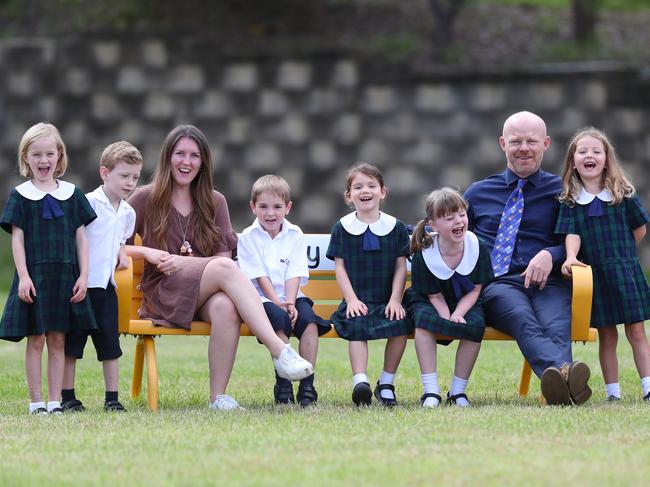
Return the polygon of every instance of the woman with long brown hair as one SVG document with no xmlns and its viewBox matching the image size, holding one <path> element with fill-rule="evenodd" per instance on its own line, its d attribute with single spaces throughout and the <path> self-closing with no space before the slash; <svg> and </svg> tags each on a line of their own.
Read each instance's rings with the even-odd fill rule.
<svg viewBox="0 0 650 487">
<path fill-rule="evenodd" d="M 210 407 L 214 409 L 238 409 L 238 403 L 225 393 L 234 362 L 239 338 L 239 329 L 242 319 L 271 353 L 278 374 L 290 380 L 298 380 L 311 374 L 314 367 L 279 339 L 271 327 L 256 291 L 231 258 L 238 241 L 231 224 L 227 204 L 223 195 L 213 189 L 212 158 L 206 138 L 200 130 L 191 125 L 181 125 L 172 130 L 164 141 L 152 183 L 137 190 L 127 201 L 136 209 L 136 231 L 142 238 L 142 246 L 128 246 L 129 255 L 146 259 L 141 282 L 143 294 L 140 316 L 162 326 L 177 326 L 189 329 L 192 320 L 197 318 L 212 324 L 208 355 L 210 374 Z"/>
</svg>

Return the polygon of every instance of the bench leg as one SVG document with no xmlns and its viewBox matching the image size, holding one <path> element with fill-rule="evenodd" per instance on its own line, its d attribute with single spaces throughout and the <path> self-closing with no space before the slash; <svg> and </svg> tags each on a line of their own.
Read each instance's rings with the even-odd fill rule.
<svg viewBox="0 0 650 487">
<path fill-rule="evenodd" d="M 143 371 L 144 355 L 144 342 L 142 336 L 137 337 L 134 361 L 133 375 L 132 382 L 131 395 L 132 399 L 136 399 L 140 395 L 141 389 Z"/>
<path fill-rule="evenodd" d="M 520 384 L 519 389 L 519 397 L 526 397 L 528 394 L 532 371 L 530 364 L 525 360 L 522 368 Z"/>
<path fill-rule="evenodd" d="M 158 409 L 158 378 L 154 338 L 151 336 L 145 336 L 144 341 L 145 353 L 147 365 L 147 386 L 148 404 L 151 411 L 155 413 Z"/>
</svg>

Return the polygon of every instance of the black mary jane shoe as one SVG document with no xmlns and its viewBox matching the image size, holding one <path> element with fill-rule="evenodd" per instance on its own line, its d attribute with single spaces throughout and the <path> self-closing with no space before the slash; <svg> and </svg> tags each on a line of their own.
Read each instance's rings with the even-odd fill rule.
<svg viewBox="0 0 650 487">
<path fill-rule="evenodd" d="M 386 407 L 391 408 L 397 405 L 397 402 L 395 392 L 395 388 L 393 384 L 380 384 L 378 382 L 374 390 L 374 395 L 377 400 L 381 404 Z M 386 398 L 381 396 L 381 390 L 390 390 L 393 394 L 393 398 Z"/>
<path fill-rule="evenodd" d="M 456 405 L 458 399 L 463 398 L 468 402 L 469 406 L 465 406 L 467 407 L 471 407 L 471 403 L 468 399 L 467 395 L 463 393 L 452 395 L 448 392 L 447 395 L 447 404 L 450 405 Z"/>
<path fill-rule="evenodd" d="M 643 398 L 643 400 L 650 402 L 650 392 L 647 393 L 649 394 L 646 394 Z"/>
<path fill-rule="evenodd" d="M 442 399 L 440 395 L 435 393 L 425 393 L 421 396 L 420 400 L 420 404 L 424 407 L 424 402 L 429 398 L 433 398 L 437 399 L 438 403 L 436 406 L 440 405 L 442 403 Z M 433 406 L 428 406 L 431 407 L 435 407 Z"/>
<path fill-rule="evenodd" d="M 361 382 L 354 386 L 352 393 L 352 399 L 356 406 L 360 407 L 363 406 L 367 406 L 371 405 L 372 399 L 372 391 L 368 382 Z"/>
<path fill-rule="evenodd" d="M 312 384 L 300 384 L 298 390 L 296 398 L 298 403 L 301 407 L 307 407 L 316 404 L 318 397 L 317 392 L 315 388 Z"/>
<path fill-rule="evenodd" d="M 286 384 L 282 384 L 276 383 L 274 387 L 274 400 L 275 404 L 294 404 L 295 402 L 293 390 L 293 385 L 290 383 Z"/>
</svg>

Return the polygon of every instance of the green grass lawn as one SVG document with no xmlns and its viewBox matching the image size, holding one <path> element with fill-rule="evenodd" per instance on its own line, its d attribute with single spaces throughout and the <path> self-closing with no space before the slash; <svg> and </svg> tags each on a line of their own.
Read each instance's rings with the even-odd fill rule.
<svg viewBox="0 0 650 487">
<path fill-rule="evenodd" d="M 376 406 L 358 411 L 350 401 L 350 373 L 344 340 L 322 339 L 316 383 L 320 396 L 319 406 L 308 410 L 272 406 L 273 373 L 268 353 L 252 338 L 242 338 L 229 391 L 247 409 L 243 412 L 218 412 L 207 410 L 207 338 L 165 337 L 157 341 L 160 379 L 160 412 L 149 413 L 143 396 L 133 402 L 129 397 L 135 338 L 121 338 L 124 351 L 120 388 L 127 414 L 108 414 L 101 409 L 103 394 L 101 370 L 90 344 L 78 368 L 77 393 L 89 409 L 84 413 L 52 417 L 31 417 L 26 414 L 28 401 L 23 369 L 24 343 L 0 342 L 0 485 L 344 485 L 551 485 L 644 485 L 650 472 L 650 405 L 641 401 L 640 389 L 629 346 L 622 340 L 619 348 L 624 399 L 617 405 L 606 404 L 597 358 L 597 344 L 577 345 L 574 354 L 592 366 L 593 399 L 581 408 L 541 407 L 538 402 L 539 381 L 534 378 L 529 399 L 519 399 L 516 393 L 521 361 L 514 343 L 485 342 L 467 393 L 476 407 L 466 411 L 451 407 L 424 411 L 418 406 L 421 389 L 413 341 L 409 345 L 395 383 L 401 406 L 391 411 Z M 445 392 L 450 381 L 455 345 L 440 347 L 439 374 Z M 375 381 L 380 370 L 383 343 L 371 343 L 370 378 Z"/>
</svg>

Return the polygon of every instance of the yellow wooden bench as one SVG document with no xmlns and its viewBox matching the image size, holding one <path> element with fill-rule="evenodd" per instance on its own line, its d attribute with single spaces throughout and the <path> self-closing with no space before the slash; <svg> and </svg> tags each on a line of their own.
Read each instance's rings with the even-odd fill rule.
<svg viewBox="0 0 650 487">
<path fill-rule="evenodd" d="M 117 291 L 119 303 L 119 333 L 137 336 L 131 394 L 134 399 L 138 397 L 141 390 L 144 361 L 147 363 L 147 391 L 149 408 L 153 411 L 158 410 L 158 377 L 154 337 L 176 335 L 193 336 L 197 335 L 210 336 L 210 324 L 200 321 L 191 322 L 191 330 L 155 326 L 151 321 L 137 318 L 142 296 L 139 285 L 143 268 L 143 259 L 133 261 L 130 260 L 130 267 L 116 272 Z M 308 284 L 302 288 L 303 292 L 313 300 L 315 312 L 324 317 L 329 317 L 343 298 L 334 276 L 333 263 L 322 258 L 329 235 L 321 234 L 307 235 L 309 264 L 317 269 L 311 269 Z M 592 275 L 590 267 L 573 267 L 572 325 L 572 340 L 576 342 L 596 341 L 596 330 L 589 328 L 592 297 Z M 520 396 L 527 396 L 532 372 L 528 362 L 524 360 L 519 389 Z M 510 336 L 488 325 L 483 340 L 514 340 Z M 241 336 L 253 336 L 244 322 L 241 327 Z M 339 338 L 333 328 L 321 338 Z"/>
</svg>

